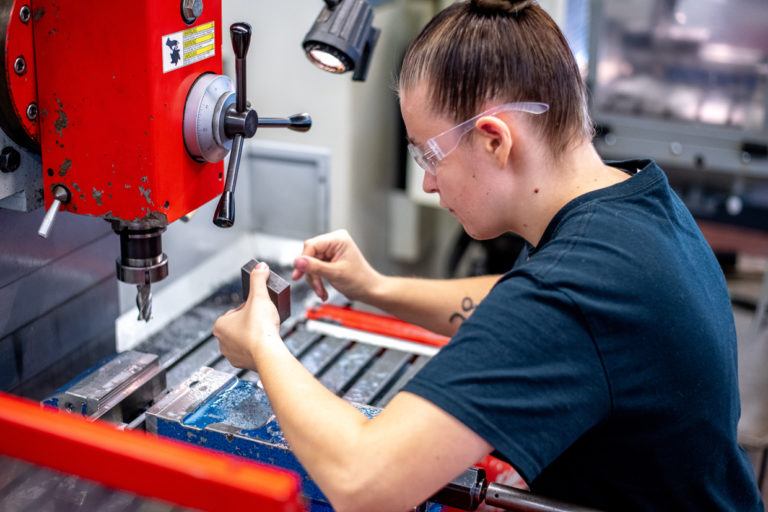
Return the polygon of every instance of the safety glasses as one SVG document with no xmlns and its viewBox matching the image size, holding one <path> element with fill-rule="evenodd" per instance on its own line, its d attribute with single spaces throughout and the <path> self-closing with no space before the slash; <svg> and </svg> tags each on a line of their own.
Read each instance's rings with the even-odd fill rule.
<svg viewBox="0 0 768 512">
<path fill-rule="evenodd" d="M 549 104 L 536 102 L 515 102 L 497 106 L 487 110 L 447 130 L 419 145 L 408 144 L 408 150 L 415 161 L 428 173 L 435 175 L 438 163 L 456 149 L 462 137 L 473 129 L 477 120 L 482 117 L 506 111 L 519 111 L 534 114 L 541 114 L 549 110 Z"/>
</svg>

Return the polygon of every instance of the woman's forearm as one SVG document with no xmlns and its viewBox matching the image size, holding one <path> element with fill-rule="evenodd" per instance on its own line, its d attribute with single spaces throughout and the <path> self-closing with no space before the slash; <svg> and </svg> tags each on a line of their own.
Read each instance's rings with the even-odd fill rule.
<svg viewBox="0 0 768 512">
<path fill-rule="evenodd" d="M 452 478 L 491 451 L 490 445 L 453 417 L 422 398 L 408 393 L 400 393 L 371 421 L 352 405 L 332 393 L 310 374 L 290 353 L 276 336 L 256 349 L 255 357 L 260 377 L 287 441 L 295 455 L 337 511 L 396 511 L 409 510 L 425 500 Z"/>
<path fill-rule="evenodd" d="M 443 335 L 452 336 L 464 320 L 470 316 L 479 303 L 487 294 L 500 277 L 499 275 L 445 280 L 381 276 L 365 296 L 364 302 L 381 309 L 403 320 L 423 327 Z"/>
</svg>

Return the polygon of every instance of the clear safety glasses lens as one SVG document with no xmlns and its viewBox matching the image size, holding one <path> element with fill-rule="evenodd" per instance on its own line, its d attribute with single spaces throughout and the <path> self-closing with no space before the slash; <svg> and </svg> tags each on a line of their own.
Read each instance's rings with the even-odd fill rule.
<svg viewBox="0 0 768 512">
<path fill-rule="evenodd" d="M 424 154 L 420 148 L 415 146 L 412 144 L 408 144 L 408 148 L 409 152 L 412 157 L 421 168 L 426 172 L 430 174 L 435 175 L 436 171 L 436 166 L 432 164 L 428 158 Z"/>
</svg>

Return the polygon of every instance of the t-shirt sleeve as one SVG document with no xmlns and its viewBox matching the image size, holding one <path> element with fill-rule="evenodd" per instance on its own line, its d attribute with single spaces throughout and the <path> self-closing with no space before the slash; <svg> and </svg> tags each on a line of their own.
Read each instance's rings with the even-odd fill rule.
<svg viewBox="0 0 768 512">
<path fill-rule="evenodd" d="M 563 291 L 547 288 L 528 275 L 512 275 L 496 285 L 468 319 L 463 323 L 455 336 L 403 389 L 426 399 L 458 419 L 483 438 L 514 466 L 529 483 L 547 466 L 588 430 L 599 423 L 611 411 L 610 393 L 600 356 L 579 311 Z"/>
</svg>

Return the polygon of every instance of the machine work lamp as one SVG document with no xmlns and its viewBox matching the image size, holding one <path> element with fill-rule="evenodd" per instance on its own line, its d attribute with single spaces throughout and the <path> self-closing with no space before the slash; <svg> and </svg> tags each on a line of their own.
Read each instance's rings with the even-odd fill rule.
<svg viewBox="0 0 768 512">
<path fill-rule="evenodd" d="M 366 0 L 325 0 L 326 5 L 321 11 L 302 43 L 307 56 L 316 66 L 327 71 L 340 74 L 349 71 L 354 71 L 352 78 L 355 81 L 364 81 L 367 75 L 371 57 L 381 31 L 372 26 L 373 10 Z"/>
</svg>

